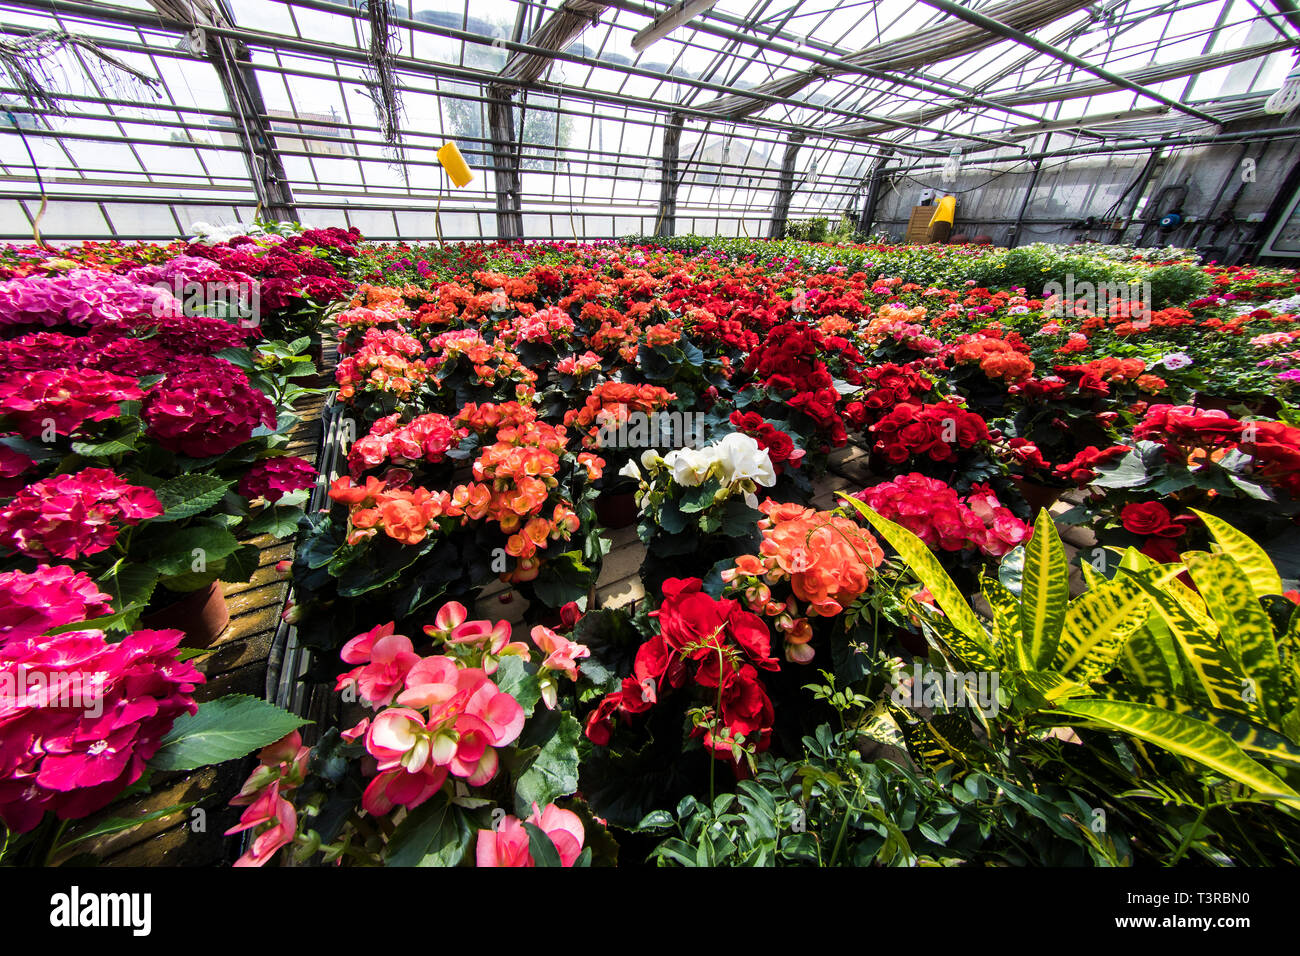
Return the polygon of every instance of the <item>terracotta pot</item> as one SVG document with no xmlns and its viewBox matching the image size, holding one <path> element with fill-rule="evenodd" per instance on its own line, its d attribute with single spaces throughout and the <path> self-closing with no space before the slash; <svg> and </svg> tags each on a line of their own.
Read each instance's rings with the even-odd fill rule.
<svg viewBox="0 0 1300 956">
<path fill-rule="evenodd" d="M 1030 508 L 1032 518 L 1036 518 L 1039 511 L 1045 508 L 1049 508 L 1058 501 L 1066 489 L 1059 487 L 1055 487 L 1021 479 L 1013 479 L 1015 486 Z"/>
<path fill-rule="evenodd" d="M 601 525 L 606 529 L 615 530 L 630 526 L 638 520 L 639 512 L 635 499 L 635 492 L 602 492 L 594 501 L 594 509 Z"/>
<path fill-rule="evenodd" d="M 180 596 L 178 600 L 143 616 L 140 621 L 141 626 L 147 629 L 177 629 L 185 632 L 184 646 L 207 647 L 225 630 L 230 616 L 223 589 L 219 582 L 214 581 L 205 589 L 200 589 Z"/>
</svg>

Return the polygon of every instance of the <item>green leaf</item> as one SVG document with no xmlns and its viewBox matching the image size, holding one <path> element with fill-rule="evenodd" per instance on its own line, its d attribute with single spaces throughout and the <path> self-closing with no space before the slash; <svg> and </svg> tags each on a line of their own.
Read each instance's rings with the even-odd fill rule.
<svg viewBox="0 0 1300 956">
<path fill-rule="evenodd" d="M 521 657 L 511 655 L 501 658 L 497 670 L 493 676 L 499 689 L 511 695 L 522 707 L 526 716 L 531 716 L 536 704 L 540 699 L 540 686 L 536 675 Z"/>
<path fill-rule="evenodd" d="M 247 372 L 254 368 L 252 356 L 246 348 L 230 347 L 215 353 L 214 357 L 225 360 Z"/>
<path fill-rule="evenodd" d="M 225 492 L 233 483 L 211 475 L 190 473 L 177 476 L 163 483 L 155 492 L 164 508 L 164 514 L 152 520 L 156 522 L 169 522 L 184 519 L 204 512 L 220 501 Z"/>
<path fill-rule="evenodd" d="M 721 483 L 717 478 L 711 477 L 699 485 L 692 487 L 684 487 L 679 503 L 680 510 L 687 514 L 696 513 L 703 510 L 713 504 L 716 493 L 721 489 Z"/>
<path fill-rule="evenodd" d="M 660 829 L 670 827 L 674 825 L 674 820 L 671 814 L 663 809 L 655 810 L 648 814 L 638 823 L 634 829 L 638 831 Z"/>
<path fill-rule="evenodd" d="M 928 588 L 953 627 L 944 640 L 951 640 L 956 635 L 960 646 L 952 646 L 953 652 L 974 669 L 995 669 L 997 665 L 995 651 L 985 627 L 955 584 L 926 545 L 914 534 L 880 515 L 860 500 L 841 492 L 840 496 L 863 515 L 900 555 L 921 584 Z"/>
<path fill-rule="evenodd" d="M 1283 781 L 1250 757 L 1225 733 L 1203 721 L 1154 706 L 1125 701 L 1105 700 L 1071 700 L 1057 704 L 1055 710 L 1063 715 L 1087 720 L 1133 736 L 1201 764 L 1262 794 L 1281 796 L 1289 806 L 1300 809 L 1300 796 Z"/>
<path fill-rule="evenodd" d="M 1152 614 L 1148 617 L 1144 625 L 1137 630 L 1122 648 L 1118 663 L 1126 677 L 1133 682 L 1151 690 L 1175 694 L 1180 693 L 1185 683 L 1182 667 L 1168 627 L 1160 616 Z"/>
<path fill-rule="evenodd" d="M 275 505 L 265 509 L 251 520 L 246 529 L 247 533 L 252 535 L 269 534 L 278 539 L 292 536 L 298 531 L 303 512 L 300 508 Z"/>
<path fill-rule="evenodd" d="M 1152 612 L 1147 594 L 1130 578 L 1118 577 L 1113 581 L 1106 581 L 1075 599 L 1066 609 L 1064 629 L 1050 666 L 1077 681 L 1087 682 L 1098 678 L 1114 665 L 1125 643 L 1146 621 Z"/>
<path fill-rule="evenodd" d="M 151 565 L 164 577 L 194 573 L 194 562 L 201 557 L 205 564 L 211 564 L 230 555 L 240 547 L 239 542 L 230 531 L 207 525 L 194 525 L 171 532 L 157 543 L 167 549 L 157 557 L 150 556 Z"/>
<path fill-rule="evenodd" d="M 142 432 L 142 424 L 138 418 L 131 417 L 126 419 L 121 427 L 115 430 L 111 435 L 98 442 L 73 442 L 71 448 L 74 453 L 84 457 L 97 458 L 126 453 L 134 450 L 138 439 Z"/>
<path fill-rule="evenodd" d="M 201 704 L 196 714 L 179 717 L 148 766 L 156 770 L 190 770 L 239 758 L 278 740 L 309 721 L 281 709 L 265 701 L 246 695 L 231 695 Z"/>
<path fill-rule="evenodd" d="M 536 867 L 561 867 L 562 863 L 559 853 L 549 836 L 539 827 L 535 824 L 525 821 L 523 825 L 528 835 L 530 854 Z"/>
<path fill-rule="evenodd" d="M 475 831 L 461 808 L 451 803 L 445 793 L 438 793 L 410 812 L 392 834 L 384 850 L 384 859 L 387 865 L 398 867 L 454 867 L 462 862 L 473 838 Z"/>
<path fill-rule="evenodd" d="M 163 818 L 172 814 L 185 811 L 196 805 L 200 801 L 192 801 L 176 804 L 129 818 L 113 817 L 102 820 L 86 831 L 78 833 L 58 845 L 51 851 L 51 855 L 56 854 L 87 840 L 131 829 L 146 822 Z"/>
<path fill-rule="evenodd" d="M 1215 516 L 1195 509 L 1191 509 L 1206 525 L 1220 550 L 1234 559 L 1248 578 L 1257 597 L 1262 598 L 1268 595 L 1284 593 L 1281 578 L 1267 553 L 1249 537 L 1221 519 Z"/>
<path fill-rule="evenodd" d="M 1233 714 L 1210 710 L 1172 695 L 1147 693 L 1143 688 L 1116 687 L 1108 690 L 1105 696 L 1111 699 L 1128 700 L 1149 704 L 1160 709 L 1185 714 L 1207 722 L 1231 737 L 1241 749 L 1254 757 L 1288 765 L 1293 768 L 1300 768 L 1300 745 L 1273 730 Z"/>
<path fill-rule="evenodd" d="M 98 579 L 98 583 L 104 591 L 112 595 L 114 608 L 121 611 L 131 607 L 142 607 L 146 605 L 154 592 L 159 577 L 157 571 L 144 565 L 119 562 Z"/>
<path fill-rule="evenodd" d="M 223 561 L 219 579 L 228 583 L 248 583 L 260 565 L 261 550 L 255 545 L 249 544 L 240 547 L 229 555 Z"/>
<path fill-rule="evenodd" d="M 1251 582 L 1238 562 L 1228 553 L 1200 554 L 1185 556 L 1189 571 L 1229 653 L 1235 658 L 1241 673 L 1255 684 L 1255 694 L 1271 724 L 1276 726 L 1281 717 L 1282 705 L 1289 695 L 1282 681 L 1281 663 L 1271 621 L 1252 588 Z"/>
<path fill-rule="evenodd" d="M 539 576 L 533 583 L 533 591 L 541 602 L 550 608 L 558 608 L 570 601 L 576 601 L 586 595 L 597 573 L 584 563 L 581 551 L 574 550 L 547 557 L 543 561 Z"/>
<path fill-rule="evenodd" d="M 1204 698 L 1211 707 L 1266 721 L 1258 701 L 1244 700 L 1245 677 L 1238 662 L 1224 645 L 1219 634 L 1185 607 L 1172 593 L 1158 586 L 1160 571 L 1153 569 L 1143 572 L 1127 572 L 1149 596 L 1168 629 L 1183 665 L 1187 667 L 1197 684 L 1187 692 L 1194 699 Z"/>
<path fill-rule="evenodd" d="M 534 802 L 540 808 L 552 803 L 556 798 L 574 793 L 578 788 L 579 742 L 582 738 L 582 726 L 574 716 L 567 712 L 562 712 L 554 734 L 545 742 L 534 760 L 515 783 L 515 813 L 522 818 L 531 813 Z"/>
<path fill-rule="evenodd" d="M 1028 671 L 1044 668 L 1055 654 L 1069 603 L 1069 569 L 1064 549 L 1048 509 L 1044 508 L 1039 511 L 1032 536 L 1026 547 L 1023 573 L 1020 616 L 1022 640 L 1016 646 L 1022 669 Z"/>
</svg>

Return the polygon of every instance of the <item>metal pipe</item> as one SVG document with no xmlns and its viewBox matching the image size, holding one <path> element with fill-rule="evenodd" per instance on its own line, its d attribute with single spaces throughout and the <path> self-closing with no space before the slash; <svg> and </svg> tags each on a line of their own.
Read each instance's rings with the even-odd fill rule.
<svg viewBox="0 0 1300 956">
<path fill-rule="evenodd" d="M 775 200 L 769 231 L 769 238 L 778 239 L 784 236 L 794 189 L 794 169 L 799 150 L 804 140 L 802 134 L 791 134 L 782 160 L 780 183 Z"/>
<path fill-rule="evenodd" d="M 103 39 L 96 42 L 107 49 L 158 56 L 168 56 L 179 60 L 194 61 L 196 57 L 176 50 L 117 40 Z M 269 63 L 258 63 L 256 70 L 286 76 L 340 82 L 344 79 L 336 73 L 316 72 L 298 68 L 289 68 Z M 167 111 L 204 112 L 196 109 L 168 104 L 117 100 L 99 97 L 80 97 L 69 95 L 60 98 Z M 400 92 L 439 96 L 469 102 L 488 104 L 491 97 L 455 90 L 431 90 L 399 84 L 397 88 Z M 746 138 L 752 142 L 773 146 L 782 145 L 784 138 L 764 138 L 756 133 L 769 128 L 774 132 L 784 132 L 789 129 L 802 128 L 773 123 L 767 124 L 745 121 L 753 128 Z M 860 155 L 859 141 L 851 137 L 831 137 L 834 144 L 821 147 L 836 154 L 855 157 Z M 564 116 L 591 118 L 591 112 L 532 102 L 528 105 L 530 110 Z M 658 119 L 657 113 L 644 117 L 625 115 L 619 118 L 620 123 L 663 129 L 667 123 Z M 4 26 L 4 31 L 25 34 L 42 32 L 34 28 Z M 267 117 L 276 121 L 296 122 L 294 117 Z M 555 96 L 558 104 L 560 100 L 560 92 L 537 91 L 547 96 Z M 356 128 L 377 129 L 342 123 L 336 125 L 342 128 Z M 815 131 L 811 134 L 819 138 L 829 138 L 825 131 Z M 622 104 L 627 110 L 652 108 Z M 581 91 L 563 91 L 576 98 L 581 95 Z M 925 155 L 940 155 L 940 150 L 926 150 Z M 311 120 L 313 125 L 332 125 L 325 121 Z M 210 115 L 234 116 L 229 111 Z M 406 131 L 408 135 L 433 135 L 415 132 Z M 497 74 L 484 74 L 482 76 L 495 78 Z M 570 151 L 577 147 L 563 147 Z M 852 144 L 850 148 L 839 143 Z M 717 119 L 710 114 L 710 121 Z M 484 144 L 490 140 L 480 139 Z"/>
<path fill-rule="evenodd" d="M 1042 166 L 1042 159 L 1034 160 L 1034 167 L 1027 187 L 1016 217 L 1015 225 L 1011 228 L 1008 240 L 1008 248 L 1014 248 L 1018 243 L 1020 234 L 1024 224 L 1026 213 L 1034 191 L 1037 186 L 1040 177 Z M 1051 137 L 1051 132 L 1047 132 L 1044 137 L 1043 145 L 1045 149 Z"/>
<path fill-rule="evenodd" d="M 1272 5 L 1283 15 L 1293 28 L 1300 32 L 1300 8 L 1291 0 L 1272 0 Z"/>
<path fill-rule="evenodd" d="M 1215 134 L 1191 134 L 1162 140 L 1162 146 L 1173 147 L 1208 145 L 1300 137 L 1300 125 L 1275 128 Z M 1038 159 L 1063 158 L 1134 151 L 1144 151 L 1152 149 L 1149 141 L 1107 144 L 1082 147 L 1070 147 L 1054 151 L 1029 153 L 1022 156 L 989 159 L 988 162 L 1010 162 L 1021 163 Z M 905 168 L 900 166 L 888 171 L 892 174 L 903 172 L 922 172 L 942 169 L 942 164 Z"/>
<path fill-rule="evenodd" d="M 1037 39 L 1004 23 L 967 8 L 951 0 L 921 0 L 926 4 L 1003 37 L 1007 38 L 1097 77 L 1156 101 L 1216 127 L 1221 126 L 1219 120 L 1208 114 L 1187 106 L 1158 92 L 1091 63 L 1066 51 Z"/>
</svg>

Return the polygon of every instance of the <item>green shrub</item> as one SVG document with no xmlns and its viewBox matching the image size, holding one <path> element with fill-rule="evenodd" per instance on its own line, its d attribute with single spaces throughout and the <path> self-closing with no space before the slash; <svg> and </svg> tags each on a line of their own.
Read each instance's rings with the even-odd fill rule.
<svg viewBox="0 0 1300 956">
<path fill-rule="evenodd" d="M 1188 265 L 1167 265 L 1150 270 L 1146 277 L 1151 287 L 1152 307 L 1158 309 L 1184 305 L 1188 302 L 1207 294 L 1211 287 L 1211 279 L 1205 272 L 1198 268 Z"/>
</svg>

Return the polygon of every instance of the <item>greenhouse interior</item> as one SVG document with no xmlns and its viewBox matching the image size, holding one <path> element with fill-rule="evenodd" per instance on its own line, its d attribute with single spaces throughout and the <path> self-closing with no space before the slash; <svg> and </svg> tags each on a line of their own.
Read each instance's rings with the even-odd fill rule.
<svg viewBox="0 0 1300 956">
<path fill-rule="evenodd" d="M 702 867 L 1235 868 L 1300 865 L 1300 5 L 1274 0 L 0 0 L 0 865 L 29 868 Z M 72 886 L 51 925 L 98 926 Z M 1239 894 L 1201 911 L 1217 925 L 1250 925 Z"/>
</svg>

